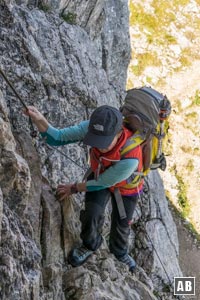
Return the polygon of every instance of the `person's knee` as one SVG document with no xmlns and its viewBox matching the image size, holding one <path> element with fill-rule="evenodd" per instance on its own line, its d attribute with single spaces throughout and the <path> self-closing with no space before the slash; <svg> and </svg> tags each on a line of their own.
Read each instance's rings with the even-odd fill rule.
<svg viewBox="0 0 200 300">
<path fill-rule="evenodd" d="M 96 209 L 96 210 L 88 208 L 84 210 L 81 210 L 80 213 L 80 220 L 82 224 L 90 224 L 94 226 L 97 225 L 97 226 L 103 222 L 104 218 L 103 212 L 100 210 Z"/>
</svg>

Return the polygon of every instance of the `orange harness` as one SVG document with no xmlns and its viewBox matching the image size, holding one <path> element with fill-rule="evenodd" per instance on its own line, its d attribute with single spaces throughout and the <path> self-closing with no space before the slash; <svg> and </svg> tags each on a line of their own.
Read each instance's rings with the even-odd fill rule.
<svg viewBox="0 0 200 300">
<path fill-rule="evenodd" d="M 121 195 L 131 195 L 136 194 L 142 189 L 143 185 L 143 179 L 139 176 L 134 175 L 135 171 L 141 173 L 143 168 L 142 163 L 142 150 L 140 145 L 138 145 L 132 149 L 128 151 L 124 151 L 128 142 L 133 135 L 133 132 L 123 126 L 123 131 L 117 143 L 111 151 L 105 153 L 101 153 L 97 148 L 92 148 L 91 151 L 90 156 L 91 168 L 95 175 L 96 180 L 98 178 L 99 174 L 103 173 L 109 167 L 122 159 L 132 158 L 137 159 L 139 163 L 137 170 L 133 170 L 133 175 L 127 179 L 120 182 L 113 186 L 109 188 L 111 192 L 114 192 L 115 188 L 118 188 Z M 122 155 L 122 152 L 126 153 Z"/>
</svg>

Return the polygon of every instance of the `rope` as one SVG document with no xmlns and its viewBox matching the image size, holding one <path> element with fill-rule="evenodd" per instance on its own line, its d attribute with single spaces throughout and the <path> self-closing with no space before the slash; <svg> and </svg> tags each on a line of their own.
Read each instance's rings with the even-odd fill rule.
<svg viewBox="0 0 200 300">
<path fill-rule="evenodd" d="M 61 154 L 76 165 L 77 166 L 83 170 L 85 173 L 86 169 L 87 168 L 85 168 L 80 165 L 75 161 L 73 160 L 69 157 L 62 151 L 58 149 L 47 144 L 45 144 L 46 147 L 52 150 L 55 150 Z"/>
<path fill-rule="evenodd" d="M 3 78 L 14 93 L 15 95 L 19 100 L 25 109 L 28 111 L 28 107 L 22 98 L 18 93 L 14 87 L 0 67 L 0 73 Z M 60 153 L 80 168 L 85 171 L 86 169 L 73 160 L 60 150 L 56 148 L 50 146 L 46 144 L 46 146 L 50 149 L 55 150 Z M 29 123 L 31 131 L 31 136 L 35 138 L 37 136 L 37 132 L 34 128 L 33 123 L 30 117 L 29 118 Z"/>
<path fill-rule="evenodd" d="M 21 97 L 11 83 L 8 79 L 5 74 L 0 67 L 0 73 L 6 82 L 12 90 L 16 96 L 20 101 L 26 110 L 28 110 L 28 107 L 27 106 Z"/>
<path fill-rule="evenodd" d="M 14 93 L 15 95 L 19 100 L 25 109 L 28 111 L 28 107 L 27 106 L 23 100 L 14 87 L 8 79 L 5 74 L 0 67 L 0 73 L 3 78 Z M 36 137 L 37 135 L 37 133 L 35 129 L 34 128 L 31 118 L 29 116 L 29 122 L 31 130 L 31 135 L 32 137 Z"/>
</svg>

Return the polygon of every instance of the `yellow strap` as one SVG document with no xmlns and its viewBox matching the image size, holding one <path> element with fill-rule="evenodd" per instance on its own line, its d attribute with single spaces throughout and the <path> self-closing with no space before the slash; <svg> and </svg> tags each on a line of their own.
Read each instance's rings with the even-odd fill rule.
<svg viewBox="0 0 200 300">
<path fill-rule="evenodd" d="M 128 153 L 128 152 L 132 150 L 142 143 L 145 140 L 143 139 L 142 138 L 140 133 L 139 135 L 139 131 L 135 131 L 137 132 L 129 138 L 125 144 L 126 145 L 122 148 L 121 155 L 122 156 L 123 156 Z"/>
<path fill-rule="evenodd" d="M 138 186 L 140 182 L 141 178 L 141 175 L 137 175 L 137 177 L 136 175 L 132 182 L 128 183 L 122 187 L 125 189 L 132 189 Z"/>
</svg>

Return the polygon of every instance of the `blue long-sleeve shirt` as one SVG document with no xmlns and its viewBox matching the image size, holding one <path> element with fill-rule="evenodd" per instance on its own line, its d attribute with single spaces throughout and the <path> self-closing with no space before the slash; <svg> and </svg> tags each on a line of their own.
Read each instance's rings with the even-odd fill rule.
<svg viewBox="0 0 200 300">
<path fill-rule="evenodd" d="M 88 191 L 92 191 L 104 189 L 112 186 L 130 177 L 137 168 L 138 166 L 138 159 L 126 159 L 118 162 L 111 166 L 107 169 L 101 174 L 99 176 L 97 180 L 87 180 L 86 186 Z M 82 121 L 80 124 L 62 129 L 58 129 L 50 125 L 49 126 L 46 132 L 41 133 L 42 136 L 45 137 L 46 141 L 49 145 L 55 146 L 59 146 L 77 142 L 82 141 L 86 134 L 88 130 L 89 121 Z"/>
</svg>

